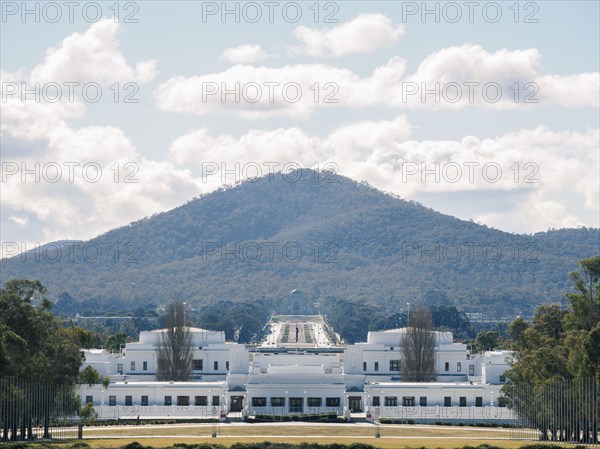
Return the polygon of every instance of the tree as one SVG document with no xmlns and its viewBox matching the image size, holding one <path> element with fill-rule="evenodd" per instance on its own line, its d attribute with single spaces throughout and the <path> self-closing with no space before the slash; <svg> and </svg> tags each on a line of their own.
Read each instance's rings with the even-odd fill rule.
<svg viewBox="0 0 600 449">
<path fill-rule="evenodd" d="M 406 328 L 404 336 L 402 340 L 402 350 L 403 361 L 402 365 L 403 375 L 403 380 L 407 382 L 429 382 L 434 380 L 435 376 L 435 334 L 432 323 L 430 310 L 426 308 L 417 308 L 411 315 L 411 327 Z"/>
<path fill-rule="evenodd" d="M 80 383 L 89 385 L 90 386 L 100 383 L 102 379 L 100 375 L 96 369 L 89 365 L 80 372 Z"/>
<path fill-rule="evenodd" d="M 525 319 L 519 317 L 510 323 L 508 331 L 510 337 L 516 344 L 522 344 L 522 339 L 524 332 L 528 329 L 529 325 Z"/>
<path fill-rule="evenodd" d="M 590 331 L 600 320 L 600 256 L 580 260 L 580 271 L 576 271 L 568 274 L 573 284 L 574 290 L 566 294 L 570 314 L 566 321 L 567 327 L 574 329 L 579 329 Z"/>
<path fill-rule="evenodd" d="M 158 365 L 156 375 L 157 380 L 162 381 L 184 381 L 188 380 L 191 374 L 192 366 L 192 358 L 193 338 L 189 328 L 186 322 L 186 315 L 185 304 L 180 301 L 176 301 L 168 305 L 165 318 L 166 328 L 161 331 L 158 338 L 157 357 L 157 361 Z"/>
<path fill-rule="evenodd" d="M 494 331 L 480 331 L 477 336 L 475 342 L 477 349 L 482 352 L 494 349 L 498 346 L 499 342 L 499 334 Z"/>
<path fill-rule="evenodd" d="M 13 440 L 17 438 L 17 426 L 21 426 L 20 437 L 34 438 L 33 426 L 35 422 L 44 422 L 44 429 L 42 435 L 48 439 L 50 422 L 59 416 L 63 417 L 76 414 L 79 406 L 74 385 L 78 377 L 81 361 L 79 341 L 81 334 L 80 329 L 70 326 L 65 326 L 63 322 L 48 311 L 52 303 L 45 297 L 46 289 L 40 282 L 22 279 L 15 279 L 6 282 L 0 290 L 0 361 L 0 409 L 12 411 L 2 418 L 2 433 L 5 438 L 10 428 Z"/>
<path fill-rule="evenodd" d="M 91 402 L 89 402 L 85 404 L 85 405 L 81 407 L 80 414 L 82 421 L 87 422 L 91 421 L 95 421 L 97 420 L 99 415 L 98 413 Z"/>
<path fill-rule="evenodd" d="M 563 310 L 559 304 L 544 305 L 538 308 L 529 327 L 515 319 L 509 330 L 514 343 L 516 362 L 507 373 L 508 381 L 503 390 L 517 413 L 528 420 L 530 425 L 540 430 L 542 439 L 550 438 L 554 440 L 584 442 L 599 442 L 597 417 L 600 413 L 600 398 L 598 394 L 600 378 L 600 256 L 580 261 L 580 271 L 569 274 L 574 289 L 566 293 L 569 310 Z"/>
<path fill-rule="evenodd" d="M 0 367 L 0 378 L 13 377 L 51 384 L 73 385 L 77 380 L 81 363 L 79 340 L 79 329 L 71 326 L 65 326 L 62 321 L 48 311 L 50 302 L 45 296 L 46 289 L 38 280 L 14 279 L 6 282 L 0 290 Z M 33 303 L 38 303 L 37 308 Z"/>
</svg>

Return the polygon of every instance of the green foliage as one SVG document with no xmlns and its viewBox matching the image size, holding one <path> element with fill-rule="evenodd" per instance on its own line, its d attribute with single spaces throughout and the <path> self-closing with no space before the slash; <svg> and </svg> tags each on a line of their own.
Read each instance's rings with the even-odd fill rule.
<svg viewBox="0 0 600 449">
<path fill-rule="evenodd" d="M 600 411 L 600 402 L 596 389 L 600 381 L 600 256 L 580 261 L 580 271 L 570 274 L 574 289 L 567 293 L 568 310 L 563 310 L 558 304 L 543 306 L 537 309 L 531 324 L 527 327 L 520 321 L 513 322 L 509 328 L 514 339 L 517 361 L 507 373 L 509 381 L 503 390 L 519 413 L 527 418 L 542 431 L 548 430 L 547 426 L 553 426 L 555 432 L 562 415 L 579 413 L 596 409 Z M 528 394 L 526 401 L 518 399 L 524 390 Z M 593 428 L 598 423 L 591 423 Z M 579 435 L 579 428 L 574 431 Z"/>
<path fill-rule="evenodd" d="M 477 334 L 475 342 L 477 349 L 481 352 L 492 350 L 497 348 L 500 342 L 500 337 L 497 332 L 491 331 L 482 331 Z"/>
<path fill-rule="evenodd" d="M 88 403 L 83 406 L 82 407 L 80 411 L 80 415 L 83 422 L 94 421 L 98 420 L 98 413 L 95 409 L 92 403 Z"/>
<path fill-rule="evenodd" d="M 509 326 L 509 335 L 512 340 L 518 345 L 523 345 L 524 343 L 522 338 L 525 331 L 528 329 L 529 325 L 526 320 L 518 316 Z"/>
<path fill-rule="evenodd" d="M 80 330 L 72 326 L 65 326 L 62 321 L 47 310 L 46 289 L 39 281 L 16 279 L 7 282 L 0 290 L 0 330 L 0 378 L 14 377 L 46 384 L 74 384 L 78 377 L 81 360 L 79 344 Z M 40 306 L 33 306 L 36 301 Z"/>
<path fill-rule="evenodd" d="M 100 375 L 96 369 L 89 365 L 80 372 L 80 383 L 89 385 L 90 386 L 100 383 L 102 379 Z"/>
<path fill-rule="evenodd" d="M 269 314 L 263 302 L 257 301 L 246 301 L 239 303 L 228 301 L 218 301 L 204 309 L 198 320 L 200 327 L 212 330 L 220 331 L 224 331 L 227 340 L 235 340 L 237 335 L 237 341 L 241 343 L 250 343 L 260 341 L 264 334 L 264 327 L 269 318 Z"/>
<path fill-rule="evenodd" d="M 406 201 L 343 177 L 304 170 L 297 182 L 289 182 L 296 174 L 269 176 L 230 188 L 225 188 L 195 199 L 180 207 L 113 230 L 86 243 L 102 250 L 103 257 L 93 264 L 80 253 L 85 242 L 67 243 L 74 247 L 53 263 L 54 255 L 50 249 L 46 257 L 36 259 L 33 254 L 0 261 L 0 281 L 23 277 L 41 279 L 52 297 L 59 298 L 55 306 L 62 313 L 127 309 L 137 316 L 148 302 L 160 304 L 179 297 L 197 306 L 205 306 L 220 300 L 236 302 L 262 300 L 275 305 L 293 289 L 301 287 L 315 302 L 332 295 L 356 302 L 373 302 L 390 311 L 407 302 L 441 306 L 453 305 L 460 309 L 486 312 L 487 316 L 530 315 L 536 306 L 558 297 L 568 287 L 568 278 L 556 274 L 571 271 L 578 260 L 597 254 L 600 231 L 596 229 L 555 230 L 531 235 L 510 234 L 438 213 L 413 202 Z M 288 241 L 300 245 L 303 253 L 299 260 L 286 261 L 282 249 Z M 243 249 L 248 243 L 252 249 L 261 244 L 262 256 L 255 261 L 245 260 Z M 484 258 L 486 247 L 502 249 L 500 260 Z M 434 249 L 440 247 L 439 256 L 423 257 L 422 249 Z M 359 320 L 349 324 L 355 329 L 362 324 Z M 212 253 L 206 244 L 217 246 Z M 456 249 L 461 248 L 461 256 L 455 257 Z"/>
<path fill-rule="evenodd" d="M 321 310 L 326 313 L 327 321 L 344 340 L 351 343 L 366 341 L 368 332 L 405 327 L 407 323 L 407 313 L 388 313 L 385 308 L 375 302 L 367 301 L 353 301 L 328 297 L 321 304 Z M 456 338 L 466 337 L 469 330 L 469 323 L 464 313 L 453 306 L 438 306 L 434 305 L 429 307 L 434 328 L 453 332 Z"/>
</svg>

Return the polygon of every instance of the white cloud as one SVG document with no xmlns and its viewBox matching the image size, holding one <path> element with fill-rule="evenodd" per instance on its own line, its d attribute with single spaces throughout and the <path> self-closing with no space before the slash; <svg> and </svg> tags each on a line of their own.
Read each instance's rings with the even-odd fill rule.
<svg viewBox="0 0 600 449">
<path fill-rule="evenodd" d="M 32 87 L 32 82 L 82 80 L 110 83 L 114 80 L 129 80 L 146 81 L 153 77 L 154 62 L 140 62 L 135 69 L 128 66 L 118 50 L 117 32 L 119 26 L 110 21 L 102 21 L 93 25 L 83 34 L 75 34 L 67 38 L 55 49 L 49 51 L 44 63 L 39 65 L 30 73 L 24 70 L 14 73 L 2 71 L 2 121 L 1 125 L 3 162 L 2 207 L 7 212 L 8 222 L 19 225 L 29 240 L 47 241 L 68 238 L 82 239 L 89 238 L 132 220 L 179 205 L 184 197 L 188 198 L 198 193 L 198 186 L 187 170 L 174 168 L 168 161 L 152 161 L 142 156 L 122 130 L 114 126 L 73 126 L 70 122 L 85 116 L 86 106 L 79 96 L 72 103 L 65 94 L 56 102 L 48 101 L 43 95 L 38 101 L 29 96 L 24 102 L 19 93 L 13 94 L 4 83 L 16 83 L 19 89 Z M 4 169 L 9 166 L 16 174 L 7 174 Z M 33 172 L 23 178 L 22 173 L 26 170 Z"/>
<path fill-rule="evenodd" d="M 120 49 L 120 43 L 118 37 L 121 30 L 121 25 L 110 19 L 103 19 L 91 25 L 85 33 L 74 33 L 66 38 L 56 47 L 47 50 L 44 62 L 36 66 L 31 72 L 30 82 L 34 83 L 63 82 L 117 82 L 115 81 L 145 83 L 151 81 L 157 75 L 156 60 L 139 61 L 134 68 L 128 64 Z"/>
<path fill-rule="evenodd" d="M 301 47 L 294 49 L 294 53 L 302 53 L 316 58 L 341 57 L 351 54 L 362 54 L 372 52 L 380 48 L 389 46 L 396 42 L 405 33 L 402 25 L 395 26 L 389 18 L 382 14 L 360 14 L 354 19 L 329 29 L 322 30 L 314 29 L 304 26 L 297 27 L 294 32 L 294 36 L 302 43 Z"/>
<path fill-rule="evenodd" d="M 263 61 L 270 56 L 257 44 L 246 44 L 237 47 L 227 48 L 222 54 L 220 58 L 234 64 L 251 64 Z"/>
<path fill-rule="evenodd" d="M 586 225 L 581 220 L 569 212 L 566 206 L 557 201 L 547 197 L 543 192 L 537 191 L 532 191 L 522 197 L 515 210 L 507 211 L 501 211 L 475 216 L 474 220 L 499 229 L 509 229 L 514 232 L 527 233 L 545 231 L 550 228 L 574 228 Z"/>
<path fill-rule="evenodd" d="M 585 73 L 562 76 L 544 74 L 539 60 L 541 55 L 535 49 L 489 52 L 476 45 L 465 45 L 440 50 L 428 56 L 413 74 L 405 74 L 406 61 L 398 57 L 391 58 L 383 65 L 375 68 L 369 76 L 362 77 L 347 69 L 323 64 L 300 64 L 275 67 L 235 66 L 221 72 L 189 77 L 173 77 L 160 85 L 155 92 L 158 107 L 164 111 L 179 112 L 204 115 L 219 112 L 233 113 L 246 118 L 258 118 L 285 115 L 306 118 L 318 108 L 347 108 L 386 107 L 398 110 L 421 109 L 461 109 L 472 107 L 499 110 L 523 108 L 527 109 L 558 105 L 568 107 L 597 107 L 600 103 L 600 77 L 598 73 Z M 237 97 L 224 93 L 235 90 Z"/>
<path fill-rule="evenodd" d="M 166 111 L 196 114 L 210 114 L 216 112 L 235 113 L 248 118 L 270 117 L 282 115 L 308 116 L 318 104 L 333 106 L 345 99 L 353 103 L 361 102 L 364 97 L 359 90 L 363 83 L 357 75 L 346 69 L 317 64 L 308 65 L 288 65 L 278 68 L 235 65 L 222 72 L 190 77 L 174 77 L 161 84 L 154 93 L 159 108 Z M 237 96 L 227 92 L 235 92 Z"/>
<path fill-rule="evenodd" d="M 29 224 L 29 221 L 27 217 L 17 216 L 9 216 L 9 220 L 17 224 L 18 225 L 25 225 Z"/>
</svg>

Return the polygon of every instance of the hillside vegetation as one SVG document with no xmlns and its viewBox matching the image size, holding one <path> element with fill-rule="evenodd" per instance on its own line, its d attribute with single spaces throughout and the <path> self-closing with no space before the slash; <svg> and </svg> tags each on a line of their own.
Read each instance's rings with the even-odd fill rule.
<svg viewBox="0 0 600 449">
<path fill-rule="evenodd" d="M 219 300 L 236 301 L 259 300 L 276 303 L 297 288 L 312 302 L 331 297 L 394 308 L 407 302 L 457 306 L 468 311 L 484 311 L 497 316 L 513 313 L 530 314 L 539 304 L 560 301 L 568 284 L 566 273 L 576 269 L 578 260 L 600 254 L 600 231 L 596 229 L 567 229 L 529 235 L 511 234 L 445 215 L 341 176 L 309 170 L 289 174 L 275 174 L 216 191 L 192 200 L 177 208 L 110 231 L 87 242 L 67 242 L 55 247 L 47 245 L 42 253 L 15 257 L 1 262 L 1 281 L 16 278 L 40 279 L 54 299 L 66 291 L 84 309 L 105 310 L 140 307 L 150 302 L 162 305 L 177 298 L 199 306 Z"/>
</svg>

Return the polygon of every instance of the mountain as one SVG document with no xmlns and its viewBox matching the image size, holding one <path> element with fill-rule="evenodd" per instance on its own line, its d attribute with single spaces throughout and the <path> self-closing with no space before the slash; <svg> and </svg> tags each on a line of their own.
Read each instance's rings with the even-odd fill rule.
<svg viewBox="0 0 600 449">
<path fill-rule="evenodd" d="M 453 304 L 470 311 L 483 311 L 499 316 L 514 312 L 526 314 L 541 303 L 561 301 L 569 284 L 567 274 L 577 268 L 578 260 L 600 254 L 600 229 L 566 229 L 528 235 L 511 234 L 445 215 L 338 175 L 305 169 L 288 174 L 273 174 L 203 195 L 177 208 L 110 231 L 86 242 L 62 242 L 59 246 L 47 245 L 42 253 L 15 256 L 0 262 L 2 282 L 15 277 L 40 279 L 47 287 L 52 298 L 66 292 L 83 306 L 106 310 L 139 307 L 148 303 L 163 304 L 176 298 L 203 305 L 220 299 L 232 300 L 259 299 L 278 302 L 295 289 L 301 289 L 309 300 L 333 297 L 376 303 L 394 309 L 407 303 Z"/>
</svg>

